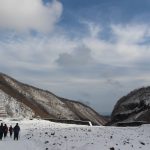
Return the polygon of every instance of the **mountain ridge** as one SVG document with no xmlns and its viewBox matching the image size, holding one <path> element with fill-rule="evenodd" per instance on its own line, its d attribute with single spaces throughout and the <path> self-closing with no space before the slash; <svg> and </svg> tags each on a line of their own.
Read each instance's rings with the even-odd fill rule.
<svg viewBox="0 0 150 150">
<path fill-rule="evenodd" d="M 23 109 L 19 111 L 25 112 L 21 114 L 24 116 L 27 113 L 25 113 L 28 109 L 28 113 L 30 117 L 33 115 L 33 117 L 38 116 L 43 117 L 41 118 L 48 117 L 59 119 L 69 119 L 84 120 L 88 120 L 96 124 L 99 124 L 104 125 L 106 122 L 106 120 L 94 110 L 88 106 L 80 102 L 63 98 L 56 95 L 49 91 L 45 90 L 20 82 L 13 78 L 8 76 L 8 75 L 1 73 L 0 74 L 0 89 L 3 96 L 3 97 L 7 97 L 6 99 L 5 106 L 9 105 L 9 108 L 12 107 L 9 103 L 8 99 L 11 100 L 11 98 L 15 98 L 12 100 L 18 102 L 18 109 L 20 104 Z M 26 109 L 24 108 L 27 107 Z"/>
<path fill-rule="evenodd" d="M 150 86 L 146 86 L 148 87 L 144 87 L 137 89 L 136 89 L 132 91 L 128 94 L 119 99 L 114 108 L 111 115 L 111 124 L 115 124 L 119 122 L 141 122 L 150 123 L 150 116 L 149 118 L 150 112 Z"/>
</svg>

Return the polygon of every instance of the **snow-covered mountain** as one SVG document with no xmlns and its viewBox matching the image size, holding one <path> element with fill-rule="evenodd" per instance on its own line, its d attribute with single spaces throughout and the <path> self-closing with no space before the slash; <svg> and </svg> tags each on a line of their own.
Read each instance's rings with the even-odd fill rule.
<svg viewBox="0 0 150 150">
<path fill-rule="evenodd" d="M 73 101 L 59 97 L 52 93 L 48 91 L 42 90 L 32 86 L 24 84 L 4 74 L 0 73 L 0 110 L 3 110 L 3 113 L 0 112 L 0 115 L 4 114 L 10 117 L 25 117 L 27 118 L 34 117 L 38 116 L 42 118 L 66 119 L 81 120 L 88 120 L 96 124 L 102 125 L 106 123 L 106 120 L 95 111 L 89 107 L 79 102 Z"/>
<path fill-rule="evenodd" d="M 114 108 L 113 113 L 112 111 L 111 122 L 113 124 L 115 124 L 119 122 L 139 122 L 139 121 L 143 122 L 150 123 L 150 87 L 145 87 L 138 89 L 131 92 L 126 96 L 122 97 L 117 103 Z"/>
</svg>

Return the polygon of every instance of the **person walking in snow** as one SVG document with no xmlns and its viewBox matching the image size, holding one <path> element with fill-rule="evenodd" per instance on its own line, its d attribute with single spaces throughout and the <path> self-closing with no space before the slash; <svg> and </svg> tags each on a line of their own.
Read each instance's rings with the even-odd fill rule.
<svg viewBox="0 0 150 150">
<path fill-rule="evenodd" d="M 2 140 L 3 136 L 3 123 L 1 123 L 0 130 L 0 140 Z"/>
<path fill-rule="evenodd" d="M 11 125 L 10 125 L 9 129 L 10 137 L 12 137 L 13 129 Z"/>
<path fill-rule="evenodd" d="M 17 123 L 13 130 L 14 132 L 14 140 L 17 139 L 18 141 L 18 139 L 20 128 L 18 124 L 19 123 Z"/>
<path fill-rule="evenodd" d="M 3 128 L 4 139 L 5 138 L 6 138 L 8 132 L 8 128 L 6 124 L 5 124 Z"/>
</svg>

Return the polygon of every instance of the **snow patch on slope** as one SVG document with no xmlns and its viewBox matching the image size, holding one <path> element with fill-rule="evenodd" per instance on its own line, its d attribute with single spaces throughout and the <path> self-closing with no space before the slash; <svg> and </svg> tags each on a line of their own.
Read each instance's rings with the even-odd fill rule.
<svg viewBox="0 0 150 150">
<path fill-rule="evenodd" d="M 34 114 L 32 110 L 28 107 L 22 103 L 18 102 L 17 100 L 12 97 L 11 97 L 5 93 L 0 89 L 0 103 L 4 105 L 2 106 L 4 106 L 8 117 L 17 117 L 15 118 L 19 117 L 28 118 L 33 118 L 31 117 L 35 115 Z"/>
<path fill-rule="evenodd" d="M 54 114 L 52 115 L 59 117 L 57 118 L 66 119 L 74 119 L 75 114 L 61 101 L 55 96 L 52 94 L 51 93 L 36 89 L 37 88 L 30 87 L 25 85 L 21 85 L 21 87 L 17 82 L 10 78 L 6 76 L 4 76 L 5 81 L 12 87 L 28 98 L 30 99 L 28 100 L 34 101 L 42 106 L 49 114 Z"/>
</svg>

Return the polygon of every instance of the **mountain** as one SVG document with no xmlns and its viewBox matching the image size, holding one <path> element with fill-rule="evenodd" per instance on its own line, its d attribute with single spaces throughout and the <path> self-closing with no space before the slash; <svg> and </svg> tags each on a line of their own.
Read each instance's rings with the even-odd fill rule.
<svg viewBox="0 0 150 150">
<path fill-rule="evenodd" d="M 83 121 L 88 120 L 94 123 L 94 124 L 103 125 L 107 122 L 104 118 L 91 108 L 79 102 L 59 97 L 52 93 L 26 84 L 20 82 L 2 73 L 0 73 L 0 116 L 15 117 L 23 117 L 30 118 L 40 116 L 38 117 L 44 118 L 65 119 L 77 120 L 81 120 Z"/>
<path fill-rule="evenodd" d="M 111 116 L 111 120 L 110 124 L 125 123 L 135 122 L 139 122 L 150 123 L 150 87 L 142 87 L 144 88 L 137 89 L 131 92 L 127 95 L 123 97 L 119 100 L 115 106 Z"/>
</svg>

